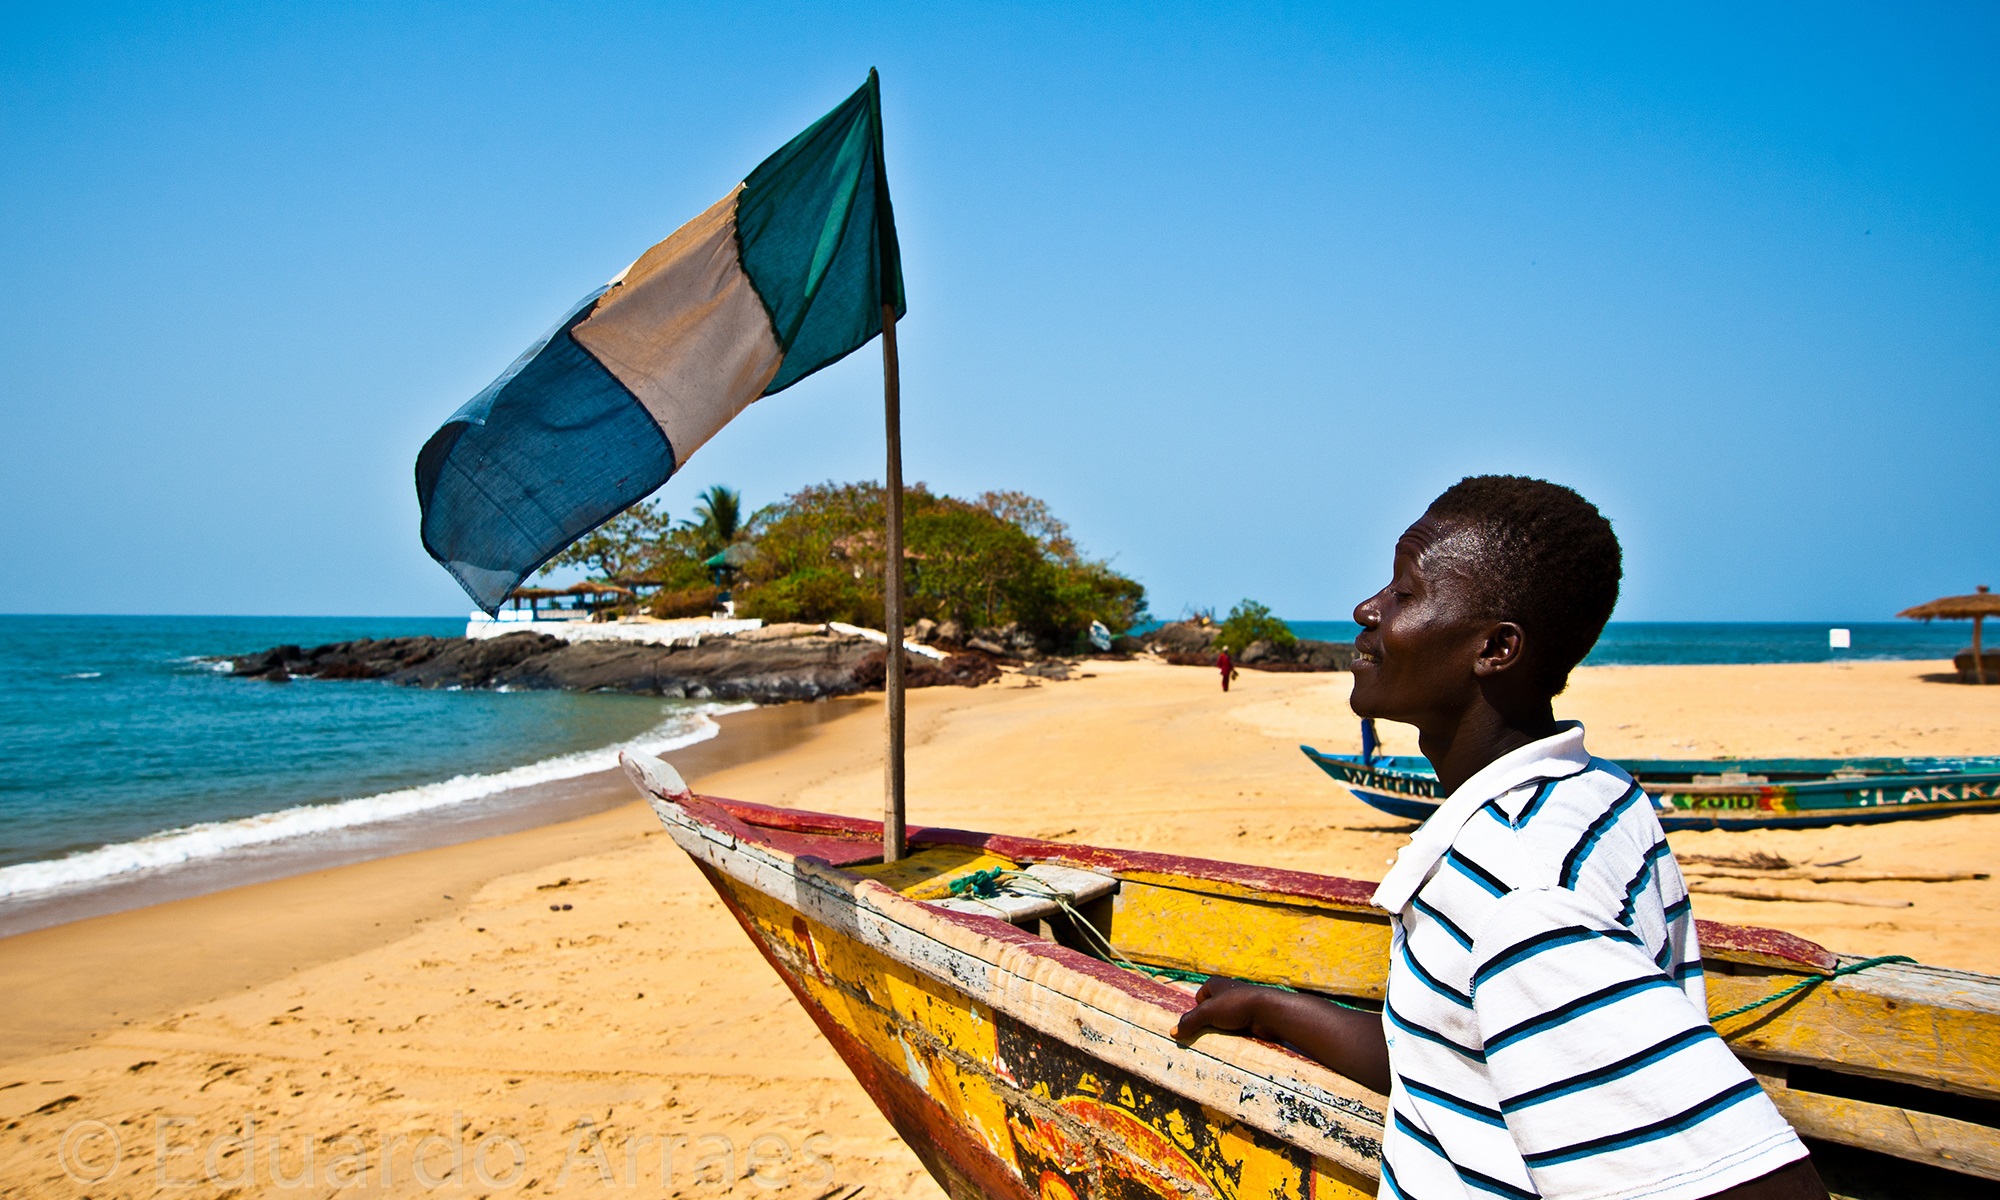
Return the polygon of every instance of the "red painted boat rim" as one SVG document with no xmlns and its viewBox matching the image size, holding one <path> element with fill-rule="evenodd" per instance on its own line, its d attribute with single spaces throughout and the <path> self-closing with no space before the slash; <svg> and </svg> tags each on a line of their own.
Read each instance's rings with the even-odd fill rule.
<svg viewBox="0 0 2000 1200">
<path fill-rule="evenodd" d="M 1133 873 L 1176 876 L 1381 915 L 1370 903 L 1376 883 L 1202 858 L 939 827 L 911 826 L 907 834 L 912 847 L 961 846 L 1021 861 L 1053 861 L 1114 874 Z M 830 862 L 836 868 L 880 860 L 881 822 L 803 809 L 793 809 L 696 794 L 697 799 L 738 838 L 785 852 L 825 859 L 825 839 L 853 843 L 858 856 Z M 1782 930 L 1697 920 L 1698 934 L 1705 956 L 1766 966 L 1827 973 L 1838 965 L 1838 956 L 1823 946 Z"/>
</svg>

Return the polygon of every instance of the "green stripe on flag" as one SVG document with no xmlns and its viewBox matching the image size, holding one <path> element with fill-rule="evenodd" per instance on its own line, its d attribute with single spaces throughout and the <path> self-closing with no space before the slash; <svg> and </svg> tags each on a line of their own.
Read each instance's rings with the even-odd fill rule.
<svg viewBox="0 0 2000 1200">
<path fill-rule="evenodd" d="M 883 163 L 879 82 L 872 69 L 867 82 L 843 103 L 758 166 L 746 180 L 735 211 L 740 262 L 768 312 L 784 358 L 763 395 L 774 394 L 860 347 L 881 331 L 881 305 L 889 303 L 899 318 L 906 310 L 894 222 Z"/>
</svg>

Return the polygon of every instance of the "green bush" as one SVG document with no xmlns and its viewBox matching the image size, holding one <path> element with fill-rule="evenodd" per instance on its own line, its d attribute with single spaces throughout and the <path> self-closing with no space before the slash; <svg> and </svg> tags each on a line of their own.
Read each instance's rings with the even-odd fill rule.
<svg viewBox="0 0 2000 1200">
<path fill-rule="evenodd" d="M 1267 606 L 1245 598 L 1232 608 L 1220 625 L 1215 645 L 1220 650 L 1225 650 L 1234 657 L 1252 642 L 1262 640 L 1277 645 L 1289 645 L 1299 640 L 1282 619 L 1275 616 Z"/>
<path fill-rule="evenodd" d="M 712 487 L 697 510 L 701 520 L 674 525 L 654 502 L 638 504 L 553 561 L 552 566 L 581 566 L 611 578 L 641 579 L 662 585 L 657 612 L 692 610 L 715 591 L 703 562 L 728 538 L 747 545 L 750 551 L 734 576 L 733 591 L 740 614 L 770 621 L 844 621 L 875 628 L 883 626 L 884 491 L 873 482 L 812 485 L 755 513 L 737 529 L 736 493 Z M 1060 649 L 1078 646 L 1095 620 L 1120 633 L 1145 617 L 1145 588 L 1103 562 L 1082 558 L 1064 525 L 1042 501 L 1017 492 L 988 492 L 972 502 L 931 492 L 919 483 L 904 492 L 906 618 L 958 621 L 970 630 L 1015 624 Z"/>
<path fill-rule="evenodd" d="M 1080 639 L 1094 619 L 1119 632 L 1143 618 L 1144 587 L 1102 563 L 1081 558 L 1064 527 L 1039 500 L 1016 493 L 989 493 L 972 502 L 933 493 L 919 484 L 905 490 L 906 619 L 957 620 L 969 629 L 1017 624 L 1036 636 L 1065 647 Z M 874 482 L 811 486 L 758 513 L 750 525 L 756 554 L 745 569 L 738 595 L 741 611 L 770 620 L 845 620 L 880 628 L 882 620 L 884 492 Z"/>
</svg>

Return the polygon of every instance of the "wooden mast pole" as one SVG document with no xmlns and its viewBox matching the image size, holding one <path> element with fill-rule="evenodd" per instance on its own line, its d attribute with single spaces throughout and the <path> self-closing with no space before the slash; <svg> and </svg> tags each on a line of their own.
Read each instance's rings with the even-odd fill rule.
<svg viewBox="0 0 2000 1200">
<path fill-rule="evenodd" d="M 1982 636 L 1983 615 L 1974 615 L 1972 647 L 1975 664 L 1975 677 L 1978 684 L 1985 685 L 1987 681 L 1983 658 Z"/>
<path fill-rule="evenodd" d="M 905 731 L 903 619 L 904 579 L 902 459 L 900 447 L 900 395 L 894 307 L 886 303 L 882 307 L 882 331 L 887 462 L 885 493 L 886 530 L 885 603 L 885 706 L 886 712 L 883 856 L 885 863 L 900 860 L 905 851 Z"/>
</svg>

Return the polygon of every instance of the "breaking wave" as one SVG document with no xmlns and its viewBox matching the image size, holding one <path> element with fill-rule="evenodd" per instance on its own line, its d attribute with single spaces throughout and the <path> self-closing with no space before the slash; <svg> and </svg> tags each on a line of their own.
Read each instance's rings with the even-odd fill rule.
<svg viewBox="0 0 2000 1200">
<path fill-rule="evenodd" d="M 518 788 L 572 778 L 616 767 L 619 752 L 630 749 L 656 754 L 709 740 L 721 732 L 711 716 L 753 708 L 750 704 L 707 704 L 675 711 L 659 725 L 631 740 L 595 749 L 564 754 L 499 772 L 460 775 L 447 780 L 361 797 L 292 807 L 231 820 L 194 824 L 74 853 L 59 859 L 28 862 L 0 868 L 0 900 L 82 888 L 120 877 L 195 864 L 251 848 L 405 818 L 474 801 Z"/>
</svg>

